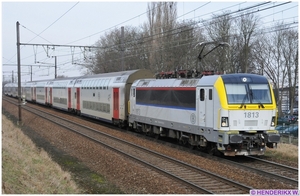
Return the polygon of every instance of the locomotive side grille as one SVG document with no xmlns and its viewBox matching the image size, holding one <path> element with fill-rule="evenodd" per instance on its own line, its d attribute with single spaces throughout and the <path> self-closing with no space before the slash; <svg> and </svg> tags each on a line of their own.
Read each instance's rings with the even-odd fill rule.
<svg viewBox="0 0 300 196">
<path fill-rule="evenodd" d="M 245 120 L 245 123 L 244 121 L 245 126 L 257 126 L 258 122 L 257 120 Z"/>
</svg>

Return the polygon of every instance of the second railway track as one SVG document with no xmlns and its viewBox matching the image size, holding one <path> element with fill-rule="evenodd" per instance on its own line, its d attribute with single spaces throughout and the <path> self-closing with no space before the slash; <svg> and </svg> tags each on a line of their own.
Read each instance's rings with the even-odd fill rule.
<svg viewBox="0 0 300 196">
<path fill-rule="evenodd" d="M 232 160 L 234 163 L 246 169 L 256 171 L 257 173 L 261 173 L 274 179 L 276 179 L 287 183 L 291 185 L 296 188 L 298 188 L 298 168 L 296 168 L 276 163 L 268 161 L 258 158 L 250 156 L 248 157 L 242 157 L 242 159 L 236 159 Z"/>
</svg>

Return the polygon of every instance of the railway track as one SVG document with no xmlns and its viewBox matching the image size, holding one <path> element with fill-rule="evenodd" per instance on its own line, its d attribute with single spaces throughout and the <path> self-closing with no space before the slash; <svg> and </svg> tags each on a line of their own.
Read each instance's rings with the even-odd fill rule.
<svg viewBox="0 0 300 196">
<path fill-rule="evenodd" d="M 298 169 L 284 165 L 256 158 L 257 157 L 232 157 L 234 158 L 229 157 L 225 159 L 223 158 L 215 157 L 211 157 L 198 151 L 197 151 L 193 153 L 199 154 L 199 156 L 205 157 L 209 159 L 214 159 L 221 162 L 225 162 L 225 164 L 229 164 L 235 167 L 237 167 L 262 175 L 271 179 L 273 179 L 279 182 L 282 182 L 291 186 L 291 188 L 298 188 Z M 14 99 L 9 99 L 12 100 L 16 100 Z"/>
<path fill-rule="evenodd" d="M 199 168 L 193 166 L 156 152 L 150 150 L 120 139 L 99 131 L 63 118 L 50 114 L 48 114 L 41 110 L 35 108 L 31 108 L 28 104 L 22 107 L 22 108 L 49 121 L 79 134 L 112 150 L 146 166 L 156 171 L 177 181 L 184 186 L 192 189 L 194 193 L 213 194 L 248 194 L 252 188 L 244 185 L 224 178 L 220 176 Z"/>
<path fill-rule="evenodd" d="M 271 178 L 285 182 L 296 188 L 298 188 L 298 168 L 296 168 L 272 162 L 255 157 L 249 156 L 245 157 L 241 157 L 241 159 L 230 159 L 230 161 L 235 162 L 233 163 L 249 170 L 252 170 L 256 172 L 270 177 Z"/>
</svg>

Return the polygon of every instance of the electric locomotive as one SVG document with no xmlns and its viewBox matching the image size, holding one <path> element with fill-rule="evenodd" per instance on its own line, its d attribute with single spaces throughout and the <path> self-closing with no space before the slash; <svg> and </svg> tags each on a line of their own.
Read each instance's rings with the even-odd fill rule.
<svg viewBox="0 0 300 196">
<path fill-rule="evenodd" d="M 256 74 L 235 74 L 205 76 L 199 79 L 141 79 L 134 82 L 131 88 L 130 97 L 130 103 L 129 126 L 135 129 L 154 135 L 165 137 L 175 138 L 181 143 L 202 149 L 212 153 L 221 152 L 226 156 L 247 155 L 263 155 L 266 147 L 274 148 L 281 138 L 275 129 L 276 111 L 276 104 L 273 92 L 271 86 L 265 77 Z"/>
<path fill-rule="evenodd" d="M 211 153 L 222 152 L 225 156 L 252 155 L 263 155 L 266 147 L 275 148 L 281 137 L 275 129 L 276 113 L 276 103 L 271 86 L 265 77 L 252 74 L 234 74 L 205 76 L 201 78 L 181 79 L 152 79 L 153 75 L 149 70 L 133 70 L 120 72 L 99 74 L 91 76 L 87 76 L 30 82 L 21 85 L 26 88 L 22 90 L 26 100 L 72 112 L 118 125 L 122 127 L 127 125 L 131 128 L 152 135 L 177 139 L 179 143 L 196 147 Z M 6 84 L 4 88 L 4 93 L 10 96 L 16 96 L 17 84 Z"/>
</svg>

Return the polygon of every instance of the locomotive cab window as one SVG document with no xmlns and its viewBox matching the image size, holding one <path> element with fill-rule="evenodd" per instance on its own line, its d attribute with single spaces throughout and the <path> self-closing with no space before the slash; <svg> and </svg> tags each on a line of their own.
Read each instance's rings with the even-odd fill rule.
<svg viewBox="0 0 300 196">
<path fill-rule="evenodd" d="M 247 103 L 256 104 L 256 103 L 260 104 L 264 104 L 272 103 L 270 91 L 269 86 L 268 84 L 225 84 L 226 91 L 228 103 L 231 104 L 243 104 Z"/>
<path fill-rule="evenodd" d="M 204 101 L 205 94 L 205 90 L 204 89 L 200 89 L 200 101 Z"/>
<path fill-rule="evenodd" d="M 269 85 L 265 84 L 249 84 L 249 87 L 250 95 L 252 103 L 272 103 L 271 101 L 271 97 L 270 92 Z"/>
</svg>

